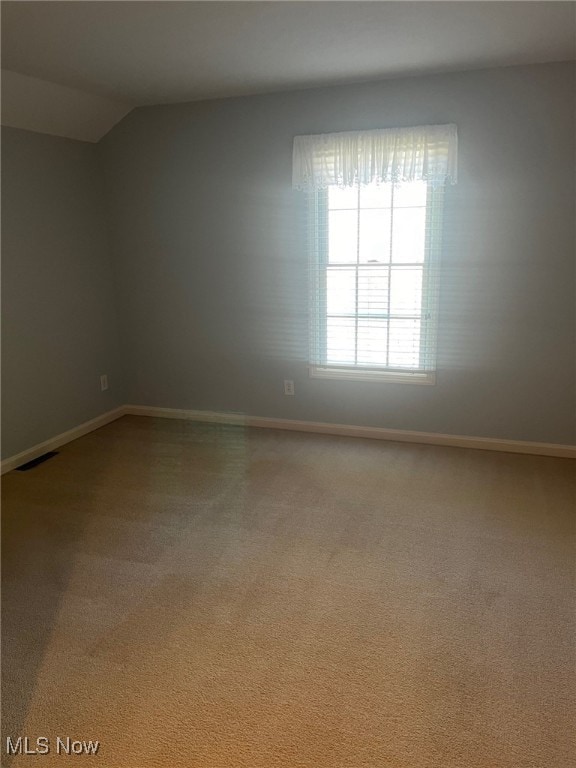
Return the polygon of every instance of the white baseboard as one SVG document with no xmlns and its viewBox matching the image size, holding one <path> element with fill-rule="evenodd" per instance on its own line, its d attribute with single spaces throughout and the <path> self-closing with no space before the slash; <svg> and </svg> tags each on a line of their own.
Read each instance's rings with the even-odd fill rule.
<svg viewBox="0 0 576 768">
<path fill-rule="evenodd" d="M 124 412 L 131 415 L 135 415 L 220 423 L 266 428 L 289 430 L 393 441 L 447 446 L 568 458 L 576 458 L 576 446 L 511 440 L 505 439 L 465 436 L 350 425 L 249 416 L 243 414 L 130 405 L 126 405 Z"/>
<path fill-rule="evenodd" d="M 287 430 L 392 441 L 467 448 L 568 458 L 576 458 L 576 446 L 510 440 L 494 438 L 474 437 L 381 428 L 262 417 L 231 413 L 131 405 L 125 405 L 117 408 L 2 461 L 0 467 L 1 475 L 21 465 L 103 426 L 125 415 L 131 415 L 178 419 L 255 427 Z"/>
<path fill-rule="evenodd" d="M 0 473 L 4 474 L 33 459 L 37 458 L 47 452 L 55 449 L 105 425 L 121 417 L 126 413 L 125 406 L 120 406 L 80 425 L 34 446 L 18 454 L 8 458 L 2 461 L 0 467 Z"/>
</svg>

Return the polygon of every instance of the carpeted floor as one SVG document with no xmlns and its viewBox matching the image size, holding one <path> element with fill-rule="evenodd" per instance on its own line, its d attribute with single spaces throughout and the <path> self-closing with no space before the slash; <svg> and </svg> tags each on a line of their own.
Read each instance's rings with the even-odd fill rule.
<svg viewBox="0 0 576 768">
<path fill-rule="evenodd" d="M 133 417 L 126 417 L 62 448 L 58 456 L 28 472 L 11 472 L 3 480 L 3 765 L 132 768 L 562 768 L 575 767 L 574 463 L 568 460 Z M 6 758 L 6 736 L 50 737 L 50 754 Z M 100 741 L 98 756 L 56 755 L 56 737 Z"/>
</svg>

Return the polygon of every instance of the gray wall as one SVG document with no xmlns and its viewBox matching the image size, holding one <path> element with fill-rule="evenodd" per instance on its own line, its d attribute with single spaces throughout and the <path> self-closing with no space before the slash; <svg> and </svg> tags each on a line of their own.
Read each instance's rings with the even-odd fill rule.
<svg viewBox="0 0 576 768">
<path fill-rule="evenodd" d="M 2 128 L 2 402 L 3 408 L 2 457 L 9 457 L 126 402 L 120 379 L 116 305 L 113 289 L 101 170 L 96 145 L 8 128 Z M 100 392 L 99 375 L 108 373 L 111 387 L 105 394 Z"/>
<path fill-rule="evenodd" d="M 575 259 L 574 101 L 575 76 L 573 63 L 492 70 L 135 110 L 97 146 L 13 129 L 3 129 L 3 457 L 10 456 L 125 402 L 169 407 L 239 411 L 249 414 L 459 434 L 566 443 L 574 443 L 575 350 L 574 281 Z M 431 387 L 385 383 L 312 380 L 307 374 L 307 264 L 304 196 L 290 189 L 292 138 L 296 134 L 439 122 L 457 122 L 460 136 L 460 182 L 446 193 L 437 386 Z M 283 396 L 283 378 L 295 379 L 296 397 Z M 99 374 L 109 373 L 111 390 L 99 392 Z"/>
<path fill-rule="evenodd" d="M 574 443 L 575 350 L 574 293 L 575 243 L 574 216 L 574 67 L 573 63 L 495 69 L 270 95 L 141 108 L 133 112 L 100 143 L 111 209 L 112 239 L 122 294 L 121 320 L 128 363 L 127 391 L 130 402 L 155 406 L 241 411 L 250 414 L 458 434 L 563 443 Z M 291 190 L 291 149 L 294 134 L 448 122 L 458 124 L 460 141 L 460 183 L 447 191 L 441 283 L 438 384 L 433 388 L 406 384 L 312 380 L 307 375 L 307 267 L 304 195 Z M 296 397 L 283 395 L 283 378 L 295 379 Z"/>
</svg>

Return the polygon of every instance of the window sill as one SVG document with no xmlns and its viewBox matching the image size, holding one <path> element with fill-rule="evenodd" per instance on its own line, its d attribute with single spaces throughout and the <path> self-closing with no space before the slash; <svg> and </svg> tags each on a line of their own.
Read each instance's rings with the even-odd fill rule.
<svg viewBox="0 0 576 768">
<path fill-rule="evenodd" d="M 374 370 L 360 370 L 314 366 L 309 366 L 309 374 L 311 378 L 332 379 L 355 381 L 364 381 L 398 383 L 405 383 L 421 385 L 436 385 L 436 376 L 435 372 L 416 372 L 418 373 Z"/>
</svg>

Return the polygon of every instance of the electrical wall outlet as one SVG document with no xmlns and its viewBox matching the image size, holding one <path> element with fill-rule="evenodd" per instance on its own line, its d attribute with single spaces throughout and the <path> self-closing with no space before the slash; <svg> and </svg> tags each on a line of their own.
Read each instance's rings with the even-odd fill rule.
<svg viewBox="0 0 576 768">
<path fill-rule="evenodd" d="M 107 390 L 108 390 L 109 386 L 108 382 L 108 378 L 106 374 L 100 376 L 100 383 L 101 391 L 103 392 Z"/>
<path fill-rule="evenodd" d="M 293 396 L 295 394 L 294 387 L 294 381 L 292 380 L 284 380 L 284 391 L 285 395 L 289 395 Z"/>
</svg>

